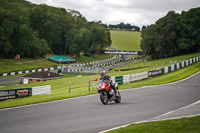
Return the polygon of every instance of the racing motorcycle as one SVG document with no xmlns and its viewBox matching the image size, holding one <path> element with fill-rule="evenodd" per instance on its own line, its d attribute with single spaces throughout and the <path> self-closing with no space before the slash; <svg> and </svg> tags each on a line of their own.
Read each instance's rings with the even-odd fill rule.
<svg viewBox="0 0 200 133">
<path fill-rule="evenodd" d="M 105 105 L 109 103 L 108 102 L 116 101 L 114 102 L 119 103 L 121 102 L 121 96 L 119 92 L 118 90 L 117 92 L 118 86 L 118 85 L 119 84 L 115 83 L 116 90 L 116 94 L 115 92 L 111 86 L 110 84 L 105 81 L 100 81 L 98 86 L 97 84 L 97 90 L 99 94 L 100 92 L 100 98 L 101 102 Z"/>
</svg>

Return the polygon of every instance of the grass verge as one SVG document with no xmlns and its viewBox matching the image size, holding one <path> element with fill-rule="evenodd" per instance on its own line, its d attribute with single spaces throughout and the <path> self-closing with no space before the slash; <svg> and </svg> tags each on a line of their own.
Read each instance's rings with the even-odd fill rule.
<svg viewBox="0 0 200 133">
<path fill-rule="evenodd" d="M 194 74 L 200 71 L 200 62 L 198 62 L 190 66 L 186 67 L 182 69 L 177 70 L 174 72 L 169 73 L 165 75 L 161 75 L 153 78 L 149 78 L 142 81 L 130 83 L 130 84 L 121 85 L 120 87 L 121 89 L 136 88 L 144 86 L 155 85 L 165 84 L 173 82 L 189 77 L 189 76 Z"/>
<path fill-rule="evenodd" d="M 60 65 L 57 63 L 55 63 L 43 58 L 37 59 L 20 59 L 22 60 L 6 59 L 0 58 L 0 73 L 12 72 L 19 71 L 35 69 L 44 68 L 48 68 L 56 66 Z M 91 57 L 81 56 L 77 58 L 77 64 L 81 63 L 85 63 L 90 62 L 101 60 L 108 59 L 114 56 L 112 55 L 93 55 L 93 57 Z"/>
<path fill-rule="evenodd" d="M 111 131 L 107 132 L 108 133 L 134 133 L 132 132 L 139 133 L 200 133 L 200 116 L 195 116 L 197 117 L 185 118 L 173 120 L 160 121 L 154 122 L 150 122 L 138 124 L 134 124 L 126 127 Z"/>
<path fill-rule="evenodd" d="M 114 69 L 110 72 L 108 73 L 111 73 L 111 76 L 114 76 L 117 72 L 118 76 L 131 74 L 143 72 L 153 70 L 160 68 L 162 68 L 176 63 L 188 60 L 189 59 L 196 57 L 194 56 L 199 56 L 200 54 L 200 53 L 192 53 L 194 54 L 183 55 L 169 58 L 163 59 L 153 60 L 149 61 L 148 62 L 146 58 L 139 60 L 137 62 L 130 64 L 127 65 L 123 67 L 118 67 Z M 126 71 L 127 69 L 130 71 Z M 125 71 L 123 71 L 124 69 Z"/>
<path fill-rule="evenodd" d="M 141 51 L 140 44 L 141 36 L 140 38 L 141 33 L 140 32 L 126 31 L 111 30 L 110 32 L 111 34 L 111 38 L 112 42 L 111 46 L 120 50 L 131 51 Z"/>
</svg>

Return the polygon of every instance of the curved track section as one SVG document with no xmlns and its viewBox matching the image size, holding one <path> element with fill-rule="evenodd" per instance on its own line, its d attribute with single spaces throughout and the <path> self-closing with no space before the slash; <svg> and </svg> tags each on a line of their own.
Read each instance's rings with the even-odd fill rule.
<svg viewBox="0 0 200 133">
<path fill-rule="evenodd" d="M 95 95 L 78 98 L 69 99 L 56 102 L 41 104 L 10 109 L 0 110 L 0 132 L 3 133 L 19 132 L 22 133 L 66 133 L 75 133 L 79 132 L 84 133 L 92 133 L 101 131 L 123 125 L 152 118 L 173 110 L 175 110 L 188 105 L 197 101 L 200 99 L 200 73 L 199 73 L 183 81 L 172 84 L 140 88 L 136 89 L 132 89 L 121 91 L 122 98 L 122 102 L 119 104 L 111 103 L 105 106 L 100 103 L 99 95 Z"/>
</svg>

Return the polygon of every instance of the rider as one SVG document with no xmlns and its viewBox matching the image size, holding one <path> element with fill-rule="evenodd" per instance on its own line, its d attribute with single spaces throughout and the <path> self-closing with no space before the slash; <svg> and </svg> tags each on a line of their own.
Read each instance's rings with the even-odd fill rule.
<svg viewBox="0 0 200 133">
<path fill-rule="evenodd" d="M 111 86 L 113 89 L 116 95 L 116 90 L 115 85 L 116 84 L 112 83 L 112 80 L 110 76 L 108 75 L 106 75 L 106 71 L 102 70 L 100 73 L 101 78 L 99 79 L 103 81 L 108 81 L 108 82 Z"/>
</svg>

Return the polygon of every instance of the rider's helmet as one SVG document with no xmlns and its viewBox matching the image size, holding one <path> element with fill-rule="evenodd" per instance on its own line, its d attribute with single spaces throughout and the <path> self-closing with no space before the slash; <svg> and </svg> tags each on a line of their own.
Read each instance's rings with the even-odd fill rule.
<svg viewBox="0 0 200 133">
<path fill-rule="evenodd" d="M 100 72 L 100 76 L 103 77 L 106 75 L 106 70 L 105 72 L 104 70 Z"/>
</svg>

